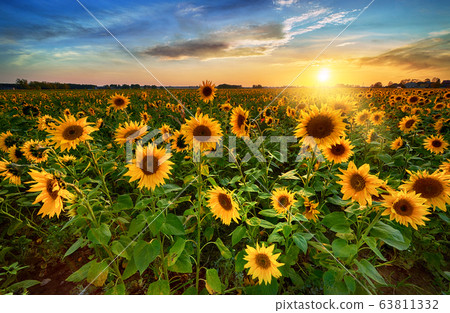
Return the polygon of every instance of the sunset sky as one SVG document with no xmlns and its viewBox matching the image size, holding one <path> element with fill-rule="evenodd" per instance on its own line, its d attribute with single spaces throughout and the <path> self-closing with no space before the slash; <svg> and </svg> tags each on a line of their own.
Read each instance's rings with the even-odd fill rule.
<svg viewBox="0 0 450 313">
<path fill-rule="evenodd" d="M 307 86 L 322 84 L 333 85 L 337 83 L 369 85 L 380 80 L 384 84 L 406 78 L 433 78 L 450 79 L 450 2 L 446 0 L 376 0 L 355 20 L 357 16 L 371 0 L 306 1 L 302 0 L 254 1 L 231 0 L 217 1 L 98 1 L 79 0 L 164 85 L 197 85 L 207 78 L 217 84 L 224 83 L 245 85 L 282 86 L 288 84 L 353 20 L 348 29 L 292 84 Z M 16 78 L 77 83 L 106 84 L 140 83 L 150 85 L 159 83 L 134 60 L 76 0 L 55 0 L 51 1 L 23 0 L 2 3 L 0 25 L 0 82 L 14 82 Z"/>
</svg>

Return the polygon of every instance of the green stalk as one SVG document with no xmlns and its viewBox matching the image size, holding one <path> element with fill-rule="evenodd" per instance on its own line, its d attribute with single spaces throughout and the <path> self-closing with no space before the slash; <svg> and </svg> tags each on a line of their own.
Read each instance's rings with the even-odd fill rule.
<svg viewBox="0 0 450 313">
<path fill-rule="evenodd" d="M 96 170 L 102 181 L 102 185 L 104 192 L 107 196 L 110 203 L 111 205 L 112 203 L 112 199 L 110 195 L 109 191 L 107 187 L 104 175 L 99 166 L 96 158 L 89 143 L 90 142 L 86 142 L 86 146 L 87 146 L 90 153 L 93 161 L 94 163 L 94 167 Z"/>
<path fill-rule="evenodd" d="M 202 189 L 202 185 L 203 183 L 201 173 L 201 167 L 202 163 L 201 156 L 201 149 L 200 151 L 200 158 L 197 169 L 199 179 L 198 186 L 198 198 L 199 204 L 197 214 L 197 223 L 198 221 L 197 230 L 197 248 L 196 269 L 196 285 L 197 293 L 199 293 L 199 280 L 200 268 L 201 246 L 201 222 L 202 194 L 201 196 Z"/>
</svg>

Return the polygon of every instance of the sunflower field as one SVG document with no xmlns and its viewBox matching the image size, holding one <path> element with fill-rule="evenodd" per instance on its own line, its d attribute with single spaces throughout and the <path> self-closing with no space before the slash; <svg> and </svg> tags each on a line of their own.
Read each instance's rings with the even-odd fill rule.
<svg viewBox="0 0 450 313">
<path fill-rule="evenodd" d="M 0 95 L 0 294 L 284 294 L 448 294 L 450 277 L 449 217 L 447 210 L 450 204 L 450 89 L 322 88 L 256 89 L 218 89 L 208 80 L 197 89 L 4 91 Z"/>
</svg>

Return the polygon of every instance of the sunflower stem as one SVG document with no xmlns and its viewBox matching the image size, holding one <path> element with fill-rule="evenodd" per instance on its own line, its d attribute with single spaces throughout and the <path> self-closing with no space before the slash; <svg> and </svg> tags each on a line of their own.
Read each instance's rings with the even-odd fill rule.
<svg viewBox="0 0 450 313">
<path fill-rule="evenodd" d="M 112 203 L 112 199 L 110 195 L 109 191 L 107 187 L 104 175 L 99 166 L 96 158 L 89 143 L 90 142 L 86 142 L 86 146 L 87 146 L 93 161 L 94 165 L 95 168 L 102 181 L 102 185 L 104 192 L 108 198 L 108 199 L 111 205 Z"/>
<path fill-rule="evenodd" d="M 196 269 L 196 285 L 197 293 L 199 293 L 199 280 L 200 268 L 201 246 L 201 220 L 202 198 L 202 187 L 203 183 L 201 171 L 202 160 L 201 159 L 201 151 L 200 151 L 198 164 L 197 169 L 199 179 L 198 188 L 198 198 L 199 204 L 197 214 L 197 248 Z"/>
</svg>

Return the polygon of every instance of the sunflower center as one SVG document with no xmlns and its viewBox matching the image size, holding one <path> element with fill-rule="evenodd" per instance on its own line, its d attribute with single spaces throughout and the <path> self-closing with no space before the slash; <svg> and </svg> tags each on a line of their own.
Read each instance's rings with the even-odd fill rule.
<svg viewBox="0 0 450 313">
<path fill-rule="evenodd" d="M 419 179 L 415 182 L 413 186 L 413 190 L 417 193 L 422 194 L 420 195 L 424 198 L 433 198 L 438 196 L 441 195 L 444 190 L 444 188 L 441 182 L 435 179 L 429 177 L 427 178 L 423 178 Z"/>
<path fill-rule="evenodd" d="M 414 96 L 413 95 L 410 99 L 410 103 L 414 103 L 418 101 L 418 97 Z"/>
<path fill-rule="evenodd" d="M 82 136 L 83 132 L 83 127 L 78 125 L 70 125 L 72 126 L 68 126 L 63 132 L 62 135 L 65 140 L 74 140 Z"/>
<path fill-rule="evenodd" d="M 5 146 L 8 148 L 9 148 L 16 144 L 19 141 L 13 136 L 8 136 L 4 141 Z"/>
<path fill-rule="evenodd" d="M 38 145 L 32 145 L 29 150 L 30 153 L 33 157 L 38 158 L 42 158 L 46 149 L 37 144 Z"/>
<path fill-rule="evenodd" d="M 177 139 L 176 144 L 178 148 L 183 149 L 187 147 L 186 142 L 185 144 L 185 139 L 183 135 L 179 135 Z"/>
<path fill-rule="evenodd" d="M 54 188 L 56 186 L 58 186 L 58 181 L 55 179 L 48 179 L 47 182 L 46 188 L 47 192 L 52 199 L 55 200 L 57 199 L 59 193 L 59 189 L 58 187 L 55 191 Z"/>
<path fill-rule="evenodd" d="M 139 131 L 137 129 L 133 129 L 131 130 L 130 130 L 124 134 L 124 138 L 128 139 L 128 137 L 132 136 L 132 138 L 129 139 L 134 139 L 135 139 L 135 135 L 134 137 L 133 135 Z"/>
<path fill-rule="evenodd" d="M 155 156 L 144 156 L 142 161 L 141 168 L 145 175 L 150 175 L 156 173 L 159 167 L 159 159 Z"/>
<path fill-rule="evenodd" d="M 193 132 L 194 137 L 199 141 L 208 141 L 212 133 L 211 132 L 210 128 L 204 125 L 200 125 L 196 127 L 195 128 Z"/>
<path fill-rule="evenodd" d="M 346 150 L 345 146 L 341 144 L 336 144 L 331 146 L 331 151 L 333 155 L 339 156 L 344 154 Z"/>
<path fill-rule="evenodd" d="M 306 127 L 307 131 L 308 134 L 315 138 L 324 138 L 328 136 L 333 132 L 334 128 L 334 124 L 331 118 L 327 116 L 320 115 L 320 116 L 313 117 L 308 123 Z"/>
<path fill-rule="evenodd" d="M 205 97 L 209 97 L 212 93 L 212 88 L 208 86 L 205 86 L 202 91 L 202 92 Z"/>
<path fill-rule="evenodd" d="M 269 259 L 268 255 L 267 255 L 263 253 L 258 253 L 255 258 L 256 265 L 264 269 L 268 269 L 271 265 L 270 259 Z"/>
<path fill-rule="evenodd" d="M 229 196 L 223 193 L 220 193 L 218 197 L 218 199 L 219 203 L 224 210 L 229 211 L 233 209 L 231 200 Z"/>
<path fill-rule="evenodd" d="M 442 142 L 439 140 L 433 140 L 432 142 L 432 146 L 438 148 L 442 146 Z"/>
<path fill-rule="evenodd" d="M 350 180 L 351 187 L 358 192 L 364 189 L 366 184 L 365 181 L 365 179 L 359 174 L 353 174 Z"/>
<path fill-rule="evenodd" d="M 21 159 L 23 156 L 23 154 L 21 150 L 19 149 L 15 149 L 14 154 L 14 155 L 17 159 Z"/>
<path fill-rule="evenodd" d="M 407 200 L 405 199 L 401 199 L 394 204 L 394 209 L 396 212 L 398 214 L 402 216 L 411 216 L 411 215 L 413 211 L 413 207 L 411 203 Z"/>
<path fill-rule="evenodd" d="M 408 128 L 410 128 L 414 125 L 415 121 L 416 120 L 411 119 L 409 120 L 405 123 L 405 127 Z"/>
<path fill-rule="evenodd" d="M 246 119 L 245 120 L 245 116 L 241 115 L 239 115 L 237 119 L 237 125 L 240 129 L 241 128 L 243 124 L 244 124 Z"/>
<path fill-rule="evenodd" d="M 114 99 L 114 104 L 117 106 L 121 106 L 125 104 L 125 100 L 121 98 L 118 98 Z"/>
<path fill-rule="evenodd" d="M 278 198 L 278 203 L 284 208 L 288 206 L 289 204 L 289 200 L 287 196 L 284 195 Z"/>
</svg>

